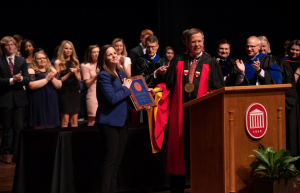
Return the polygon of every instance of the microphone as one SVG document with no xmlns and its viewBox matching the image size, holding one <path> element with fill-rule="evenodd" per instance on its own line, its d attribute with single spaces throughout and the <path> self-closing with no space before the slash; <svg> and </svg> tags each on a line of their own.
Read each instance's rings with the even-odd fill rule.
<svg viewBox="0 0 300 193">
<path fill-rule="evenodd" d="M 249 80 L 247 78 L 244 74 L 239 71 L 234 69 L 234 65 L 236 65 L 236 62 L 233 62 L 233 63 L 229 61 L 224 61 L 226 66 L 230 69 L 233 70 L 233 71 L 238 73 L 242 75 L 246 80 L 249 86 L 250 86 Z"/>
</svg>

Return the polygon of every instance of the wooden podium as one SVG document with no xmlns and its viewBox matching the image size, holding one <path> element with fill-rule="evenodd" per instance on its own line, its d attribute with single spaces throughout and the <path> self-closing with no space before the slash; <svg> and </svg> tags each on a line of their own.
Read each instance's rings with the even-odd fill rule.
<svg viewBox="0 0 300 193">
<path fill-rule="evenodd" d="M 235 87 L 225 87 L 207 95 L 188 102 L 182 106 L 189 107 L 190 117 L 190 140 L 191 162 L 191 185 L 192 193 L 205 193 L 209 192 L 214 193 L 246 193 L 250 192 L 250 180 L 252 173 L 252 169 L 248 166 L 256 159 L 252 158 L 248 158 L 248 155 L 255 154 L 252 150 L 258 148 L 258 142 L 267 147 L 272 146 L 277 151 L 286 147 L 285 116 L 285 90 L 291 87 L 290 83 L 280 85 L 243 86 Z M 261 139 L 254 139 L 247 133 L 245 116 L 248 107 L 254 102 L 261 103 L 267 111 L 268 123 L 267 131 Z"/>
</svg>

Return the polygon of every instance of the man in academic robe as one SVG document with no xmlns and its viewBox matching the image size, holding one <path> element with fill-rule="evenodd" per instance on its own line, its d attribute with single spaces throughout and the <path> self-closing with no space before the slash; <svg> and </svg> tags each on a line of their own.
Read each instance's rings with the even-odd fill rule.
<svg viewBox="0 0 300 193">
<path fill-rule="evenodd" d="M 239 86 L 240 85 L 257 85 L 278 84 L 282 84 L 282 78 L 281 69 L 280 67 L 273 58 L 265 54 L 259 52 L 261 44 L 257 36 L 252 36 L 248 38 L 245 46 L 247 55 L 240 60 L 236 60 L 236 65 L 234 69 L 235 76 L 234 74 L 233 78 L 235 81 L 235 85 Z"/>
<path fill-rule="evenodd" d="M 136 62 L 135 67 L 133 72 L 133 76 L 142 75 L 144 78 L 148 87 L 153 89 L 156 85 L 162 81 L 162 76 L 166 71 L 168 67 L 168 62 L 165 58 L 161 58 L 157 53 L 158 47 L 159 49 L 158 39 L 155 35 L 151 35 L 146 38 L 145 42 L 146 50 L 146 54 L 140 56 Z M 142 111 L 139 114 L 140 123 L 147 123 L 148 118 L 147 117 L 147 113 Z"/>
<path fill-rule="evenodd" d="M 16 40 L 9 36 L 1 38 L 0 45 L 4 55 L 0 59 L 0 115 L 2 118 L 3 133 L 2 146 L 4 155 L 1 160 L 9 165 L 12 161 L 13 155 L 16 156 L 17 154 L 18 145 L 20 133 L 24 126 L 25 106 L 28 104 L 26 92 L 24 89 L 29 82 L 27 66 L 25 59 L 17 56 L 14 54 L 16 47 Z"/>
<path fill-rule="evenodd" d="M 151 30 L 147 29 L 146 29 L 141 32 L 140 40 L 140 44 L 139 45 L 135 47 L 130 50 L 128 56 L 131 60 L 131 65 L 132 75 L 135 68 L 135 64 L 138 58 L 143 55 L 146 54 L 146 47 L 145 40 L 148 36 L 153 35 L 153 32 Z"/>
<path fill-rule="evenodd" d="M 134 72 L 134 76 L 139 75 L 143 75 L 144 78 L 148 87 L 153 88 L 159 83 L 161 82 L 162 74 L 164 74 L 167 69 L 168 65 L 168 61 L 164 58 L 161 58 L 157 53 L 158 47 L 159 49 L 158 39 L 155 35 L 151 35 L 146 38 L 145 43 L 146 41 L 146 54 L 143 55 L 139 57 L 136 63 Z"/>
<path fill-rule="evenodd" d="M 217 55 L 216 56 L 216 60 L 219 64 L 221 68 L 222 73 L 224 78 L 224 81 L 226 86 L 230 86 L 233 85 L 232 79 L 230 79 L 230 74 L 232 74 L 232 69 L 235 63 L 235 60 L 229 57 L 231 48 L 231 43 L 230 41 L 225 39 L 220 39 L 217 44 L 216 51 Z"/>
<path fill-rule="evenodd" d="M 156 132 L 160 134 L 156 139 L 160 140 L 163 136 L 163 132 L 164 126 L 167 122 L 169 116 L 164 112 L 168 112 L 170 117 L 169 124 L 168 152 L 167 161 L 167 174 L 170 174 L 171 179 L 170 186 L 172 193 L 183 193 L 185 186 L 185 175 L 190 173 L 189 132 L 189 108 L 184 109 L 182 104 L 202 96 L 211 90 L 219 89 L 225 86 L 221 70 L 215 59 L 212 58 L 204 54 L 202 50 L 204 41 L 204 33 L 199 29 L 193 28 L 189 30 L 187 37 L 189 54 L 181 55 L 177 55 L 172 61 L 164 76 L 164 83 L 158 84 L 156 88 L 152 90 L 150 90 L 154 96 L 156 92 L 162 91 L 162 98 L 158 103 L 158 107 L 156 119 L 156 123 L 162 123 L 160 126 L 161 131 Z"/>
</svg>

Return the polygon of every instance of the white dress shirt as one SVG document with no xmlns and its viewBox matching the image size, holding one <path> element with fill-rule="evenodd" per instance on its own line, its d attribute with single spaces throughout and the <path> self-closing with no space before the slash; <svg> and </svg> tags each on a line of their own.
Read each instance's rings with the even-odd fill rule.
<svg viewBox="0 0 300 193">
<path fill-rule="evenodd" d="M 10 58 L 12 58 L 12 62 L 14 66 L 15 62 L 15 55 L 14 54 L 11 56 L 6 56 L 6 58 L 9 66 L 10 61 Z M 14 78 L 10 78 L 9 81 L 10 85 L 13 85 L 14 84 L 13 79 Z M 17 82 L 19 82 L 23 81 L 23 76 L 21 76 L 21 80 Z"/>
<path fill-rule="evenodd" d="M 144 55 L 145 53 L 146 55 L 146 48 L 144 47 L 143 46 L 141 42 L 140 45 L 142 47 Z"/>
</svg>

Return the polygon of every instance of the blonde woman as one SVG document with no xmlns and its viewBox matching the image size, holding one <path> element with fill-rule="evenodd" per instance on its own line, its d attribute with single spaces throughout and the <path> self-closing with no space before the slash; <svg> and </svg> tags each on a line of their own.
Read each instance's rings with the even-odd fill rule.
<svg viewBox="0 0 300 193">
<path fill-rule="evenodd" d="M 88 54 L 86 58 L 86 62 L 88 62 L 84 65 L 81 65 L 82 74 L 84 82 L 85 85 L 88 89 L 86 97 L 86 105 L 88 117 L 88 126 L 94 126 L 95 122 L 96 113 L 98 106 L 98 102 L 96 96 L 96 85 L 97 75 L 99 72 L 99 68 L 97 68 L 98 58 L 100 50 L 99 46 L 97 45 L 90 45 L 88 48 Z"/>
<path fill-rule="evenodd" d="M 69 119 L 71 127 L 78 127 L 78 114 L 80 110 L 80 94 L 79 92 L 80 88 L 79 84 L 81 77 L 79 67 L 79 63 L 73 43 L 67 40 L 63 40 L 61 44 L 59 51 L 58 59 L 56 60 L 54 64 L 56 71 L 60 74 L 62 82 L 62 87 L 59 93 L 59 107 L 61 115 L 61 127 L 68 127 Z"/>
<path fill-rule="evenodd" d="M 125 73 L 125 77 L 127 78 L 131 77 L 131 59 L 128 57 L 126 56 L 128 55 L 125 44 L 122 38 L 116 38 L 112 41 L 112 45 L 115 49 L 117 53 L 119 60 L 118 69 L 123 71 Z"/>
<path fill-rule="evenodd" d="M 51 128 L 56 127 L 60 125 L 59 118 L 58 96 L 57 95 L 56 89 L 60 89 L 62 85 L 59 74 L 57 72 L 52 66 L 46 54 L 42 51 L 35 53 L 35 54 L 31 63 L 28 68 L 28 72 L 30 81 L 28 85 L 29 90 L 28 91 L 29 104 L 28 108 L 29 110 L 28 123 L 30 127 L 35 128 Z"/>
</svg>

